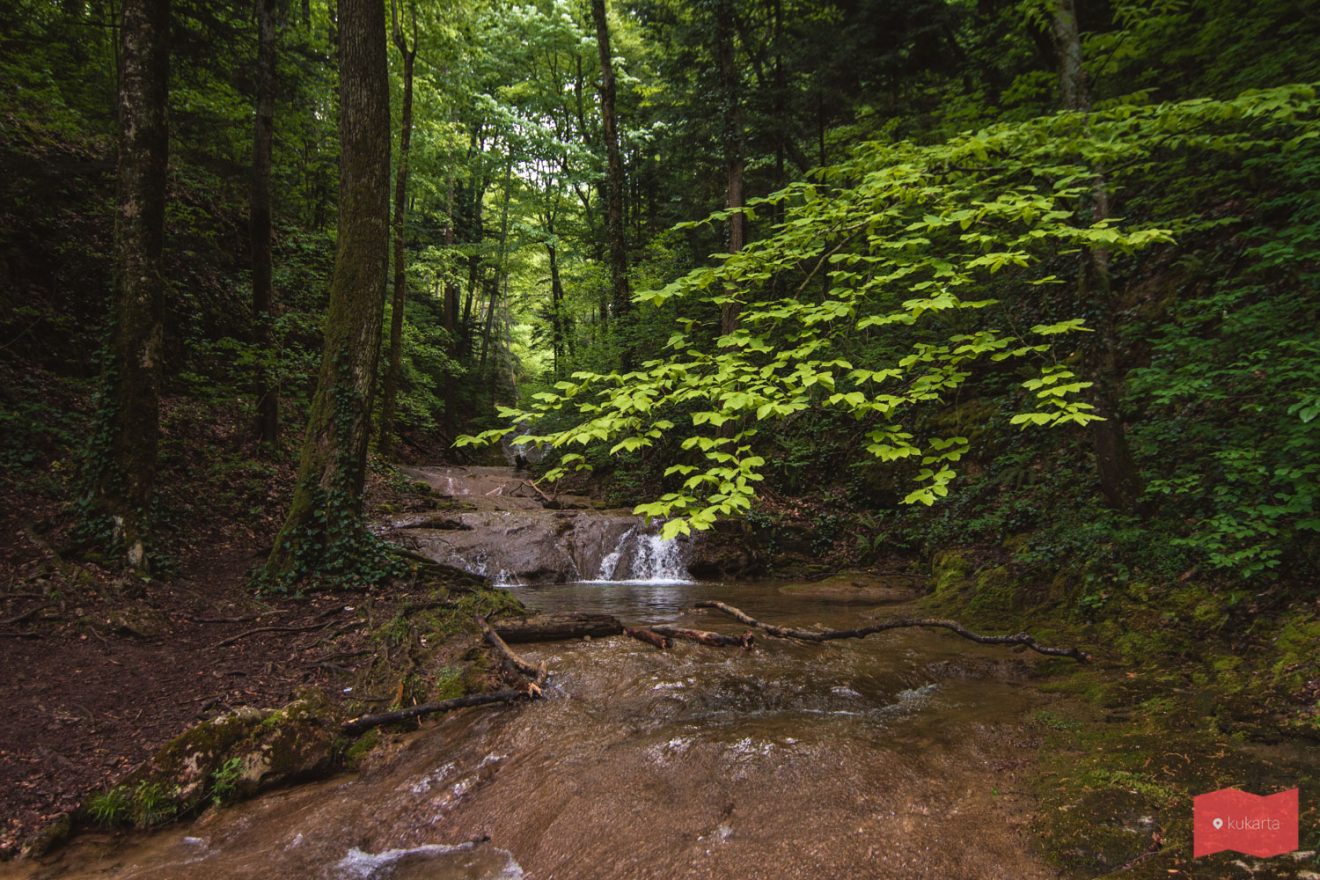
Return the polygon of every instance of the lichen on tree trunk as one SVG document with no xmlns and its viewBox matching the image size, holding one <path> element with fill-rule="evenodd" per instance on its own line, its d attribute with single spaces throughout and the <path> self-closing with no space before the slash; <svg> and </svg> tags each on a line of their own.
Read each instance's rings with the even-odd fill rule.
<svg viewBox="0 0 1320 880">
<path fill-rule="evenodd" d="M 340 108 L 341 167 L 337 247 L 317 390 L 310 411 L 293 500 L 266 565 L 266 577 L 279 584 L 311 574 L 333 577 L 358 577 L 364 549 L 375 546 L 361 519 L 372 404 L 381 345 L 380 339 L 389 248 L 388 210 L 390 157 L 389 114 L 384 7 L 371 0 L 339 0 Z"/>
<path fill-rule="evenodd" d="M 92 441 L 101 447 L 94 450 L 96 494 L 103 509 L 110 515 L 130 566 L 141 571 L 147 567 L 149 516 L 157 458 L 164 301 L 162 261 L 168 142 L 167 116 L 169 0 L 125 0 L 120 33 L 118 200 L 115 229 L 115 276 L 110 351 L 105 378 L 104 409 L 107 431 Z"/>
</svg>

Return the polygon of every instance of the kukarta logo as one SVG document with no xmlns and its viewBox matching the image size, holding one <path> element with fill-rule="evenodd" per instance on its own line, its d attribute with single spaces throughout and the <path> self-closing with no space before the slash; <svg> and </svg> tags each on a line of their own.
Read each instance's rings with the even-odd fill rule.
<svg viewBox="0 0 1320 880">
<path fill-rule="evenodd" d="M 1299 792 L 1297 788 L 1266 796 L 1261 796 L 1229 788 L 1194 797 L 1194 858 L 1228 850 L 1259 857 L 1267 857 L 1295 851 L 1298 847 Z"/>
</svg>

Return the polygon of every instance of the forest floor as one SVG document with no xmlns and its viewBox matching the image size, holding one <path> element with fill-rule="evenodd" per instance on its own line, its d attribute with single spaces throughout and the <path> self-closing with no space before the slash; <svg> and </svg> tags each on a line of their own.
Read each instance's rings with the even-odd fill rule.
<svg viewBox="0 0 1320 880">
<path fill-rule="evenodd" d="M 0 527 L 10 539 L 0 549 L 0 732 L 0 860 L 13 857 L 31 836 L 80 804 L 91 793 L 111 785 L 192 724 L 239 706 L 279 707 L 310 688 L 340 693 L 371 660 L 370 632 L 353 608 L 383 599 L 357 591 L 299 597 L 258 596 L 250 581 L 251 571 L 262 562 L 280 505 L 262 504 L 256 517 L 228 519 L 218 510 L 209 523 L 200 514 L 172 525 L 195 532 L 170 575 L 147 580 L 129 579 L 93 562 L 65 560 L 56 548 L 67 542 L 67 515 L 31 492 L 0 491 Z M 400 487 L 375 476 L 370 490 L 376 514 L 420 502 Z M 248 490 L 273 499 L 284 494 L 293 474 L 282 469 Z M 410 600 L 410 591 L 392 585 L 386 608 Z"/>
<path fill-rule="evenodd" d="M 12 854 L 21 842 L 60 815 L 77 807 L 88 793 L 114 782 L 191 724 L 222 711 L 245 705 L 276 706 L 289 702 L 300 689 L 327 685 L 342 670 L 317 665 L 313 656 L 350 650 L 342 642 L 327 643 L 335 631 L 328 626 L 295 634 L 284 628 L 336 623 L 329 611 L 352 597 L 326 596 L 307 601 L 257 601 L 248 583 L 248 572 L 260 559 L 250 552 L 232 551 L 200 559 L 182 575 L 109 595 L 73 595 L 0 632 L 0 700 L 0 809 L 7 821 L 0 831 L 0 856 Z M 5 613 L 11 620 L 29 606 L 40 607 L 40 600 L 10 596 Z"/>
</svg>

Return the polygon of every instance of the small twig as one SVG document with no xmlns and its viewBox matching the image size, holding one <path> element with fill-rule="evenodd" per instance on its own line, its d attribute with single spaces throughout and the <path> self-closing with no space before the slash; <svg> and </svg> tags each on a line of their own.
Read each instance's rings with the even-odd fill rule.
<svg viewBox="0 0 1320 880">
<path fill-rule="evenodd" d="M 547 494 L 537 486 L 534 480 L 524 480 L 523 482 L 535 491 L 543 499 L 546 504 L 551 505 L 557 504 L 556 503 L 553 498 Z"/>
<path fill-rule="evenodd" d="M 203 624 L 213 624 L 242 623 L 251 622 L 264 617 L 277 615 L 283 613 L 281 610 L 276 609 L 252 615 L 239 617 L 195 617 L 191 618 L 193 622 Z"/>
<path fill-rule="evenodd" d="M 696 607 L 715 609 L 745 624 L 762 630 L 771 636 L 811 642 L 823 642 L 847 638 L 860 638 L 897 628 L 918 627 L 947 629 L 964 638 L 982 644 L 1020 645 L 1045 655 L 1070 657 L 1081 663 L 1087 663 L 1091 658 L 1087 653 L 1076 647 L 1066 648 L 1043 646 L 1026 632 L 1009 635 L 983 635 L 969 630 L 957 621 L 933 618 L 899 618 L 859 628 L 846 630 L 807 630 L 781 627 L 758 621 L 739 609 L 718 601 L 708 600 L 696 603 Z"/>
<path fill-rule="evenodd" d="M 0 621 L 0 626 L 9 626 L 24 622 L 38 613 L 53 606 L 52 602 L 43 603 L 17 615 Z"/>
<path fill-rule="evenodd" d="M 533 664 L 512 651 L 506 643 L 482 616 L 477 616 L 475 619 L 484 632 L 486 641 L 494 647 L 497 653 L 505 664 L 516 672 L 532 679 L 530 687 L 534 692 L 539 693 L 539 685 L 543 683 L 548 674 L 547 665 L 543 662 L 539 664 Z"/>
<path fill-rule="evenodd" d="M 528 698 L 527 691 L 516 689 L 505 689 L 490 693 L 470 695 L 434 703 L 423 704 L 391 712 L 360 716 L 345 723 L 341 729 L 345 736 L 358 736 L 367 731 L 380 725 L 415 719 L 426 715 L 450 711 L 456 709 L 475 706 L 517 702 Z"/>
</svg>

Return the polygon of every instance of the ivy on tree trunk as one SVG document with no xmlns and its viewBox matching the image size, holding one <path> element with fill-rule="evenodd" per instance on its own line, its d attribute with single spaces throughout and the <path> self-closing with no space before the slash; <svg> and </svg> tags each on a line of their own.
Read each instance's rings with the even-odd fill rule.
<svg viewBox="0 0 1320 880">
<path fill-rule="evenodd" d="M 366 531 L 362 518 L 363 493 L 373 397 L 381 345 L 381 332 L 389 247 L 388 209 L 390 168 L 389 101 L 384 7 L 373 0 L 339 0 L 340 110 L 341 167 L 337 247 L 317 390 L 312 401 L 293 500 L 266 565 L 267 578 L 281 585 L 313 573 L 333 579 L 376 579 L 387 572 L 380 566 L 379 545 Z"/>
</svg>

